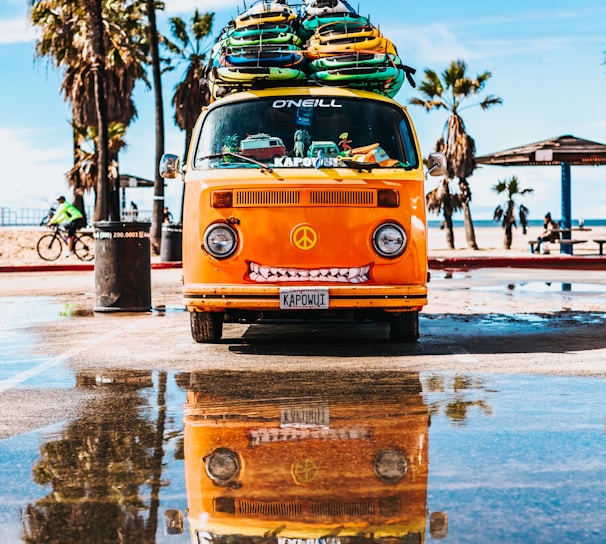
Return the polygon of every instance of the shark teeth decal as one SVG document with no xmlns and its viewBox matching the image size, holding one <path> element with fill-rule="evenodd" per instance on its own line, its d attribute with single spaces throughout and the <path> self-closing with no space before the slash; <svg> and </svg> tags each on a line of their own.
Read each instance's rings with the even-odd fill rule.
<svg viewBox="0 0 606 544">
<path fill-rule="evenodd" d="M 257 283 L 300 282 L 324 282 L 358 284 L 364 283 L 370 281 L 372 265 L 367 265 L 360 267 L 351 267 L 345 268 L 341 267 L 321 268 L 314 269 L 292 268 L 275 267 L 265 266 L 255 262 L 248 262 L 248 275 L 244 278 Z"/>
</svg>

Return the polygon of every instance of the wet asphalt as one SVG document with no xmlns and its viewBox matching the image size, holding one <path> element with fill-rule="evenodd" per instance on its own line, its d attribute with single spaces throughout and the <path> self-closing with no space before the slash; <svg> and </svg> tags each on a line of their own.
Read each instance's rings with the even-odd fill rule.
<svg viewBox="0 0 606 544">
<path fill-rule="evenodd" d="M 606 332 L 606 275 L 601 271 L 499 269 L 434 271 L 430 285 L 430 303 L 420 317 L 420 342 L 410 345 L 391 344 L 384 324 L 312 324 L 226 325 L 224 339 L 217 345 L 197 345 L 190 339 L 188 317 L 180 298 L 179 269 L 153 270 L 151 312 L 93 313 L 95 284 L 91 272 L 2 274 L 0 290 L 0 480 L 0 542 L 189 542 L 187 520 L 184 535 L 165 535 L 162 515 L 168 510 L 198 507 L 186 475 L 201 469 L 198 452 L 233 446 L 227 428 L 242 437 L 258 436 L 265 426 L 277 440 L 238 452 L 247 461 L 237 488 L 217 492 L 274 504 L 289 498 L 333 505 L 331 519 L 305 526 L 310 536 L 347 534 L 347 527 L 357 525 L 357 538 L 369 539 L 377 526 L 391 527 L 383 537 L 406 543 L 437 540 L 447 519 L 447 542 L 602 542 L 606 521 L 601 514 L 606 498 L 603 483 L 606 473 Z M 383 482 L 369 468 L 387 442 L 392 450 L 405 451 L 407 471 L 397 482 Z M 346 517 L 341 505 L 390 499 L 395 506 L 381 519 L 371 519 L 366 511 Z M 319 468 L 316 484 L 302 488 L 291 476 L 300 459 L 312 460 Z M 251 523 L 243 513 L 226 521 L 213 540 L 232 539 Z M 285 516 L 253 521 L 267 532 L 279 525 L 284 537 L 298 520 Z M 279 460 L 284 460 L 284 475 L 272 491 L 252 467 L 273 467 L 272 478 L 282 477 Z M 205 419 L 224 432 L 208 436 L 191 422 Z M 296 419 L 294 426 L 285 424 L 285 413 Z M 430 521 L 442 520 L 440 531 Z M 317 427 L 314 438 L 305 432 Z"/>
</svg>

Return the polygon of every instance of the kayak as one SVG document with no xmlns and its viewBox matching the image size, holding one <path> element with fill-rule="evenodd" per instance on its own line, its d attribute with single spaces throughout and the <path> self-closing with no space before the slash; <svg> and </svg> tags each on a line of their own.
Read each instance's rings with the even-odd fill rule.
<svg viewBox="0 0 606 544">
<path fill-rule="evenodd" d="M 289 80 L 299 80 L 305 78 L 305 72 L 296 68 L 282 67 L 250 66 L 220 66 L 213 69 L 215 76 L 215 81 L 223 83 L 237 83 L 250 82 L 254 80 L 282 81 Z"/>
<path fill-rule="evenodd" d="M 375 27 L 371 25 L 355 25 L 339 23 L 333 23 L 320 27 L 308 41 L 306 45 L 307 48 L 316 48 L 321 46 L 341 43 L 359 41 L 364 38 L 382 37 L 380 31 Z M 322 33 L 322 29 L 326 30 Z"/>
<path fill-rule="evenodd" d="M 391 66 L 400 64 L 400 58 L 394 55 L 384 53 L 362 52 L 346 54 L 329 57 L 322 57 L 311 62 L 310 67 L 311 71 L 327 70 L 352 67 L 375 66 L 375 67 L 386 66 Z"/>
<path fill-rule="evenodd" d="M 291 67 L 303 67 L 306 62 L 306 58 L 301 50 L 295 51 L 284 51 L 279 49 L 272 51 L 265 49 L 253 49 L 249 51 L 231 52 L 224 53 L 220 61 L 220 65 L 236 67 L 241 66 Z"/>
<path fill-rule="evenodd" d="M 362 89 L 380 93 L 392 98 L 398 93 L 402 86 L 404 81 L 404 72 L 398 68 L 393 67 L 354 67 L 319 71 L 314 73 L 310 77 L 311 80 L 324 85 L 335 86 L 339 86 Z"/>
<path fill-rule="evenodd" d="M 236 28 L 245 27 L 255 23 L 267 23 L 271 22 L 278 23 L 287 23 L 296 21 L 297 16 L 294 10 L 288 5 L 278 1 L 273 1 L 261 0 L 234 19 Z"/>
<path fill-rule="evenodd" d="M 329 44 L 319 45 L 315 47 L 308 46 L 305 51 L 306 55 L 309 59 L 315 59 L 323 57 L 329 57 L 341 54 L 357 52 L 370 52 L 391 54 L 397 56 L 397 51 L 394 44 L 388 39 L 382 36 L 376 37 L 364 37 L 351 39 L 335 40 Z"/>
<path fill-rule="evenodd" d="M 225 38 L 235 37 L 238 38 L 244 38 L 257 35 L 264 32 L 277 32 L 284 33 L 288 32 L 295 33 L 293 26 L 287 23 L 271 22 L 259 23 L 255 22 L 253 24 L 239 28 L 234 28 L 225 33 Z"/>
<path fill-rule="evenodd" d="M 364 24 L 369 22 L 367 18 L 356 13 L 342 12 L 344 13 L 329 13 L 322 15 L 315 15 L 311 17 L 305 18 L 301 21 L 299 33 L 304 38 L 308 38 L 313 35 L 316 30 L 322 26 L 327 24 L 339 22 L 348 23 L 360 23 Z"/>
<path fill-rule="evenodd" d="M 304 18 L 322 14 L 333 13 L 355 13 L 354 8 L 345 0 L 306 0 L 300 11 L 300 16 Z"/>
<path fill-rule="evenodd" d="M 237 47 L 262 44 L 291 44 L 299 46 L 302 44 L 301 38 L 296 34 L 292 32 L 280 32 L 270 31 L 264 32 L 262 31 L 252 35 L 239 37 L 233 36 L 226 39 L 226 46 L 231 47 Z"/>
<path fill-rule="evenodd" d="M 328 23 L 319 27 L 314 33 L 311 39 L 318 39 L 318 40 L 345 35 L 356 35 L 364 33 L 370 33 L 367 35 L 380 35 L 379 31 L 375 26 L 368 22 L 358 21 L 354 22 L 336 21 L 337 22 Z"/>
<path fill-rule="evenodd" d="M 395 78 L 400 78 L 400 69 L 393 67 L 351 67 L 345 68 L 317 71 L 311 75 L 310 79 L 320 82 L 338 82 L 336 83 L 349 82 L 370 81 L 384 84 L 382 83 L 390 82 Z"/>
</svg>

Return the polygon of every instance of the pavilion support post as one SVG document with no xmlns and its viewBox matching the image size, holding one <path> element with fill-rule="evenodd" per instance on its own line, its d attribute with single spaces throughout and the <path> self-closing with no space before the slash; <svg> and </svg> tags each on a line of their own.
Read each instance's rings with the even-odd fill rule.
<svg viewBox="0 0 606 544">
<path fill-rule="evenodd" d="M 571 229 L 572 224 L 571 217 L 571 167 L 570 163 L 561 162 L 561 228 L 566 229 Z M 572 254 L 572 245 L 561 245 L 561 253 Z M 561 234 L 563 239 L 570 239 L 571 237 L 570 232 L 565 232 Z"/>
</svg>

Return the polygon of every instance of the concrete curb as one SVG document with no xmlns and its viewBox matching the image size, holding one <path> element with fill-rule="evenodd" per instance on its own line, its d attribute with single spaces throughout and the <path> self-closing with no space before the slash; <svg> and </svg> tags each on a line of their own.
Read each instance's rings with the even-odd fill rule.
<svg viewBox="0 0 606 544">
<path fill-rule="evenodd" d="M 0 273 L 5 272 L 13 273 L 24 272 L 77 272 L 94 271 L 94 264 L 90 263 L 72 263 L 70 264 L 66 264 L 30 265 L 0 266 Z M 167 262 L 151 263 L 151 270 L 181 268 L 183 264 L 179 261 L 177 262 Z"/>
</svg>

